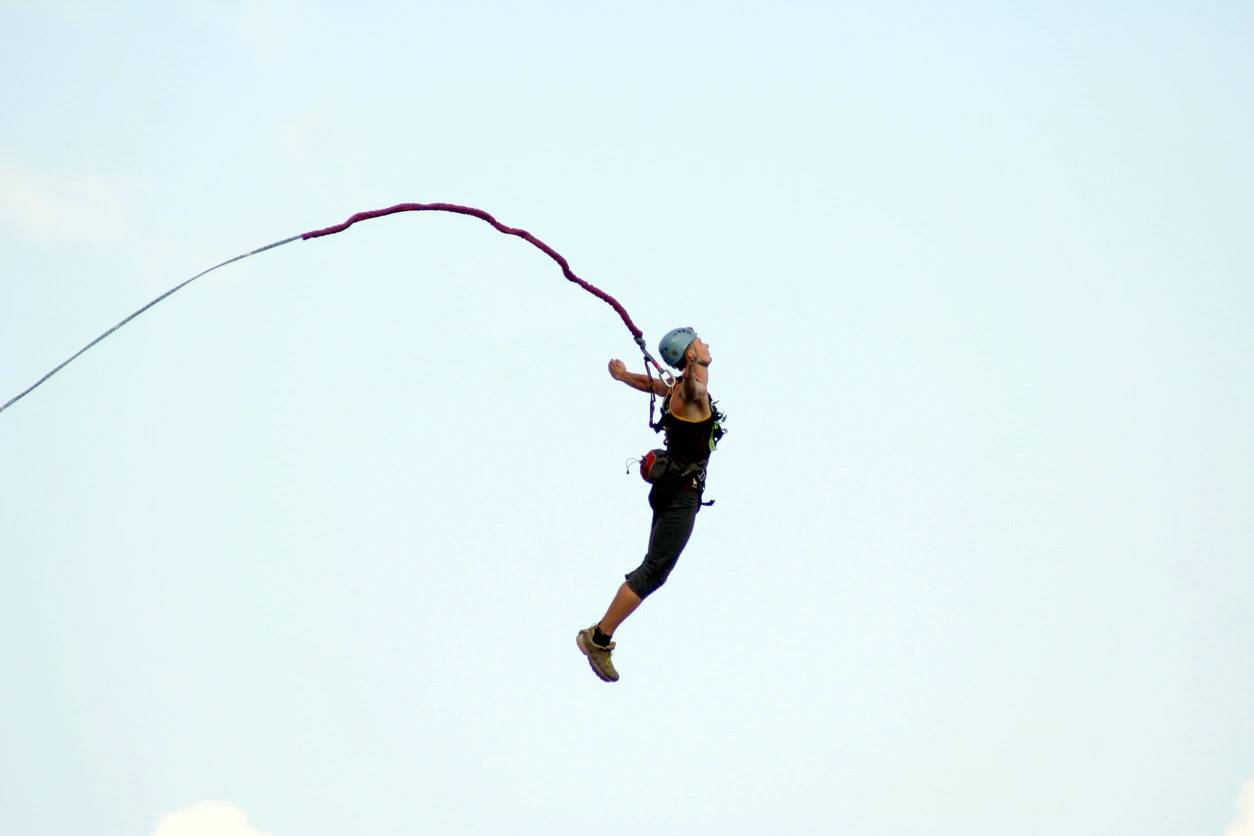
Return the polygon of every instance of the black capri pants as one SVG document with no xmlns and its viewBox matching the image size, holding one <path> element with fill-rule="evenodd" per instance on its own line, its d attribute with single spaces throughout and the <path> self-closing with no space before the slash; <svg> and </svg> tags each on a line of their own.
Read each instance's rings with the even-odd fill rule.
<svg viewBox="0 0 1254 836">
<path fill-rule="evenodd" d="M 654 485 L 649 494 L 649 501 L 653 514 L 647 554 L 640 566 L 625 576 L 628 587 L 643 600 L 665 583 L 690 537 L 701 505 L 701 491 L 696 480 L 686 481 L 678 486 Z"/>
</svg>

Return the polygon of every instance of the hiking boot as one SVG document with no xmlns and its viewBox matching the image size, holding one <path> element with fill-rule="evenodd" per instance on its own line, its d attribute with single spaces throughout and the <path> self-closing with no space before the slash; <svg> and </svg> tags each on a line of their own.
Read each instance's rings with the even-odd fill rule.
<svg viewBox="0 0 1254 836">
<path fill-rule="evenodd" d="M 616 682 L 620 677 L 611 660 L 611 652 L 617 646 L 613 641 L 607 646 L 603 646 L 596 643 L 593 638 L 596 624 L 577 633 L 577 644 L 581 652 L 586 656 L 590 666 L 599 678 L 607 682 Z"/>
</svg>

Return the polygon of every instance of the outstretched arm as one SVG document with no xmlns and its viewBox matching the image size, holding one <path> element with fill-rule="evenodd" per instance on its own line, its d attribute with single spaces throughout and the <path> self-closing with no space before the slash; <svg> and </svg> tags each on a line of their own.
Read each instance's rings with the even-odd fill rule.
<svg viewBox="0 0 1254 836">
<path fill-rule="evenodd" d="M 651 378 L 647 375 L 627 371 L 624 363 L 620 360 L 614 359 L 609 362 L 608 368 L 611 377 L 633 388 L 643 392 L 648 392 L 651 390 L 662 397 L 669 393 L 670 387 L 657 377 Z"/>
</svg>

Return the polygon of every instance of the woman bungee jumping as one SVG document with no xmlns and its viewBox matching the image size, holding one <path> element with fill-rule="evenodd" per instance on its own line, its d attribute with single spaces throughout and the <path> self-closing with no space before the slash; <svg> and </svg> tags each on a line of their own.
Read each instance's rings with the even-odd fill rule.
<svg viewBox="0 0 1254 836">
<path fill-rule="evenodd" d="M 662 420 L 654 427 L 665 432 L 665 449 L 652 451 L 642 459 L 641 473 L 652 485 L 649 495 L 652 518 L 647 552 L 641 564 L 627 575 L 599 622 L 578 632 L 577 645 L 598 677 L 609 683 L 620 679 L 610 656 L 616 645 L 612 637 L 619 626 L 650 595 L 664 584 L 691 535 L 702 502 L 709 458 L 723 432 L 720 423 L 723 417 L 708 393 L 709 367 L 712 361 L 709 346 L 689 327 L 672 329 L 660 340 L 659 351 L 664 361 L 683 374 L 670 386 L 649 374 L 628 373 L 622 360 L 609 361 L 609 376 L 633 388 L 664 398 Z"/>
</svg>

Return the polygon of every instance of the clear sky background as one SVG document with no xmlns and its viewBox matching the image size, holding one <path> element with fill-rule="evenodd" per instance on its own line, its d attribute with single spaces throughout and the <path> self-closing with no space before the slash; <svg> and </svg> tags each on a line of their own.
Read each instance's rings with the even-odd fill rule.
<svg viewBox="0 0 1254 836">
<path fill-rule="evenodd" d="M 1017 834 L 1254 834 L 1254 729 L 1254 11 L 1247 2 L 983 3 L 52 3 L 0 3 L 0 401 L 8 399 L 126 314 L 195 272 L 251 248 L 399 201 L 448 201 L 480 206 L 556 246 L 579 274 L 621 299 L 653 344 L 671 326 L 694 325 L 713 348 L 711 388 L 730 417 L 697 529 L 670 582 L 618 631 L 620 684 L 597 681 L 573 644 L 645 551 L 646 488 L 623 464 L 653 445 L 644 399 L 606 376 L 611 356 L 639 366 L 634 343 L 610 308 L 568 283 L 542 253 L 469 217 L 405 214 L 259 255 L 200 280 L 122 329 L 0 417 L 0 829 L 15 836 L 391 836 L 395 834 Z"/>
</svg>

